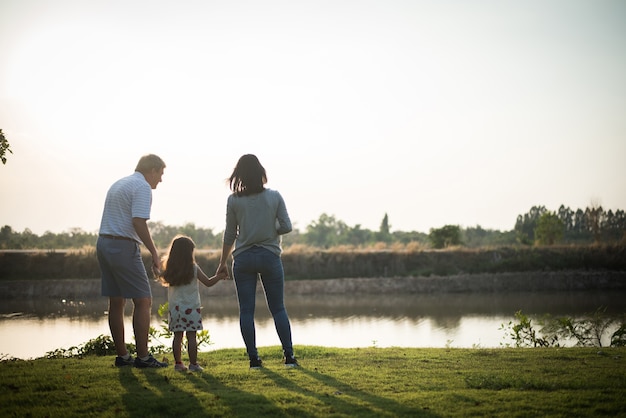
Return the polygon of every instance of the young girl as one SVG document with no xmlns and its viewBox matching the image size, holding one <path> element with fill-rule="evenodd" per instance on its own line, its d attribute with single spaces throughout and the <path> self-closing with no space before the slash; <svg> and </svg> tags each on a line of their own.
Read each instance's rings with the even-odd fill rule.
<svg viewBox="0 0 626 418">
<path fill-rule="evenodd" d="M 229 277 L 225 272 L 209 278 L 196 263 L 194 254 L 195 244 L 189 237 L 179 235 L 175 237 L 171 243 L 167 256 L 162 261 L 163 270 L 161 274 L 161 279 L 164 285 L 168 287 L 169 328 L 174 334 L 172 345 L 175 362 L 175 371 L 185 371 L 189 369 L 183 364 L 181 355 L 183 336 L 186 332 L 190 365 L 189 371 L 201 371 L 202 367 L 197 364 L 197 347 L 196 332 L 203 329 L 201 314 L 200 296 L 198 284 L 198 280 L 208 287 L 215 285 L 218 281 Z"/>
</svg>

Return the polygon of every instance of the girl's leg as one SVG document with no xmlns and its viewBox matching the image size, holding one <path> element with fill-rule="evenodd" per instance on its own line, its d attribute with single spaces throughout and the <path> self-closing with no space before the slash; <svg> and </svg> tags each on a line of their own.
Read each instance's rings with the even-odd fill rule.
<svg viewBox="0 0 626 418">
<path fill-rule="evenodd" d="M 188 350 L 189 360 L 190 364 L 197 364 L 197 346 L 196 331 L 187 331 L 186 334 L 187 338 Z"/>
<path fill-rule="evenodd" d="M 286 358 L 293 357 L 293 350 L 290 323 L 284 303 L 284 272 L 282 263 L 280 257 L 264 249 L 263 260 L 263 266 L 261 278 L 265 294 L 268 307 L 273 317 L 276 330 L 282 345 L 284 354 Z"/>
<path fill-rule="evenodd" d="M 240 326 L 241 333 L 250 359 L 255 361 L 258 357 L 258 352 L 256 346 L 256 340 L 254 318 L 257 276 L 258 276 L 254 263 L 255 253 L 255 249 L 250 249 L 236 256 L 233 263 L 233 276 L 236 287 L 239 306 Z"/>
<path fill-rule="evenodd" d="M 182 348 L 183 334 L 185 334 L 181 331 L 178 331 L 174 332 L 174 337 L 172 343 L 172 349 L 174 357 L 176 363 L 182 363 L 182 353 L 181 355 Z"/>
</svg>

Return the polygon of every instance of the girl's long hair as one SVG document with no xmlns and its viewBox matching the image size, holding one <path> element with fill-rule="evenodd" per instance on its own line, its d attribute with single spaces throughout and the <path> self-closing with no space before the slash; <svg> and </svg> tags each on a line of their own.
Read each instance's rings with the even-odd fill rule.
<svg viewBox="0 0 626 418">
<path fill-rule="evenodd" d="M 191 283 L 194 277 L 194 266 L 195 262 L 194 253 L 195 245 L 192 239 L 186 236 L 178 235 L 171 242 L 167 256 L 162 259 L 163 270 L 161 276 L 162 281 L 165 285 L 174 286 L 184 285 Z"/>
<path fill-rule="evenodd" d="M 228 181 L 230 185 L 230 189 L 238 196 L 245 196 L 262 192 L 264 189 L 264 184 L 267 183 L 267 177 L 266 172 L 256 156 L 252 154 L 244 154 L 238 161 Z"/>
</svg>

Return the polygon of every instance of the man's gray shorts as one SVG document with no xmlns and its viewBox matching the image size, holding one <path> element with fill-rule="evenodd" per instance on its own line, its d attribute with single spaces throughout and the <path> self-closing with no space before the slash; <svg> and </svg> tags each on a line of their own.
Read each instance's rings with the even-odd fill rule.
<svg viewBox="0 0 626 418">
<path fill-rule="evenodd" d="M 101 236 L 97 239 L 97 256 L 101 272 L 101 284 L 102 296 L 112 297 L 135 298 L 152 298 L 150 283 L 141 257 L 140 246 L 137 242 L 128 240 L 106 238 Z"/>
</svg>

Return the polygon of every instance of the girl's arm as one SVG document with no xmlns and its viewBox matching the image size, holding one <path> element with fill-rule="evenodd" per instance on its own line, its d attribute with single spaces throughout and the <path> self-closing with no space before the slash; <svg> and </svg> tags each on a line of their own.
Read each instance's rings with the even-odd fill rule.
<svg viewBox="0 0 626 418">
<path fill-rule="evenodd" d="M 197 276 L 199 281 L 202 282 L 205 286 L 210 287 L 214 285 L 219 281 L 224 279 L 228 277 L 226 274 L 222 274 L 222 273 L 215 275 L 209 278 L 201 269 L 198 265 L 197 270 Z"/>
</svg>

